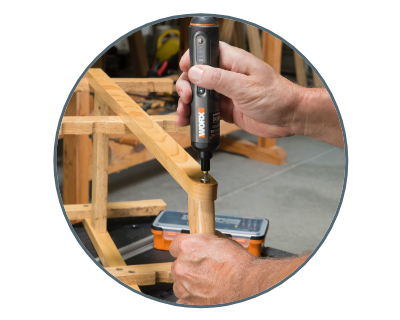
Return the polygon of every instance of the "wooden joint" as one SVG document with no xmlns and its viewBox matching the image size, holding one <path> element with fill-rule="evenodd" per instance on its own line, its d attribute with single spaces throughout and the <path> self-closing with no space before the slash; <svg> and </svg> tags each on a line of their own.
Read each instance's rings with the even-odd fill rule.
<svg viewBox="0 0 400 320">
<path fill-rule="evenodd" d="M 105 268 L 109 273 L 121 281 L 128 285 L 136 284 L 140 286 L 149 285 L 154 285 L 161 282 L 166 283 L 172 283 L 174 282 L 171 276 L 171 267 L 172 263 L 168 262 L 169 263 L 160 263 L 140 265 L 131 265 L 127 266 L 125 265 L 110 267 Z"/>
</svg>

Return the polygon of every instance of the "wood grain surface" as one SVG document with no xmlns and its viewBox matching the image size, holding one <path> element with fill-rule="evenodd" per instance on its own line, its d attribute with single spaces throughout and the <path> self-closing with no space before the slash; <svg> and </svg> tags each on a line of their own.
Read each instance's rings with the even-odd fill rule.
<svg viewBox="0 0 400 320">
<path fill-rule="evenodd" d="M 215 179 L 210 176 L 211 182 L 207 184 L 200 183 L 203 174 L 198 163 L 167 133 L 159 126 L 117 85 L 100 69 L 90 69 L 87 74 L 90 86 L 94 88 L 97 94 L 101 95 L 102 99 L 110 106 L 117 115 L 121 117 L 127 127 L 132 131 L 163 166 L 191 197 L 198 200 L 215 200 L 217 195 L 217 183 Z"/>
<path fill-rule="evenodd" d="M 150 200 L 131 201 L 123 202 L 117 202 L 107 203 L 107 218 L 139 217 L 148 216 L 157 216 L 161 211 L 166 209 L 166 204 L 163 200 L 159 199 L 154 199 Z M 73 205 L 64 205 L 65 210 L 69 220 L 82 220 L 87 218 L 91 218 L 92 208 L 92 204 L 75 204 Z"/>
</svg>

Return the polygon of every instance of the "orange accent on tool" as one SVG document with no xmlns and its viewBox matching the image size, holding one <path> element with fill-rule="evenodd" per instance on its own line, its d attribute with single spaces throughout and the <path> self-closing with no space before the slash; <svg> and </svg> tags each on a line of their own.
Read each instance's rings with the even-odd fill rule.
<svg viewBox="0 0 400 320">
<path fill-rule="evenodd" d="M 196 24 L 190 23 L 191 26 L 213 26 L 218 25 L 218 23 L 210 24 Z"/>
</svg>

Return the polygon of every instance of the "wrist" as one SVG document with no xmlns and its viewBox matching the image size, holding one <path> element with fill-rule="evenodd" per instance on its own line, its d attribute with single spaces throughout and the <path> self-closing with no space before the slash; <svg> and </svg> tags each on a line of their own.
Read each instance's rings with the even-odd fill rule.
<svg viewBox="0 0 400 320">
<path fill-rule="evenodd" d="M 246 288 L 244 291 L 247 296 L 241 298 L 248 297 L 259 293 L 273 286 L 283 280 L 295 271 L 299 267 L 303 264 L 308 257 L 308 255 L 304 256 L 296 256 L 292 258 L 279 259 L 263 258 L 257 258 L 251 261 L 246 272 L 243 283 Z"/>
<path fill-rule="evenodd" d="M 290 105 L 291 115 L 291 120 L 289 129 L 292 135 L 305 135 L 307 120 L 308 111 L 307 109 L 308 105 L 307 101 L 309 97 L 308 89 L 293 83 L 291 106 Z"/>
</svg>

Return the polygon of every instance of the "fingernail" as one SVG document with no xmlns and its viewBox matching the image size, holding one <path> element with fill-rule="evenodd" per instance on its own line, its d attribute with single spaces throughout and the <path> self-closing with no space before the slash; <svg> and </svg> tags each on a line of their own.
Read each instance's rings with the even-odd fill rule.
<svg viewBox="0 0 400 320">
<path fill-rule="evenodd" d="M 203 72 L 203 70 L 202 69 L 195 66 L 189 70 L 189 77 L 192 81 L 197 82 L 201 79 Z"/>
<path fill-rule="evenodd" d="M 182 91 L 180 89 L 178 92 L 179 97 L 180 96 L 182 96 Z"/>
</svg>

